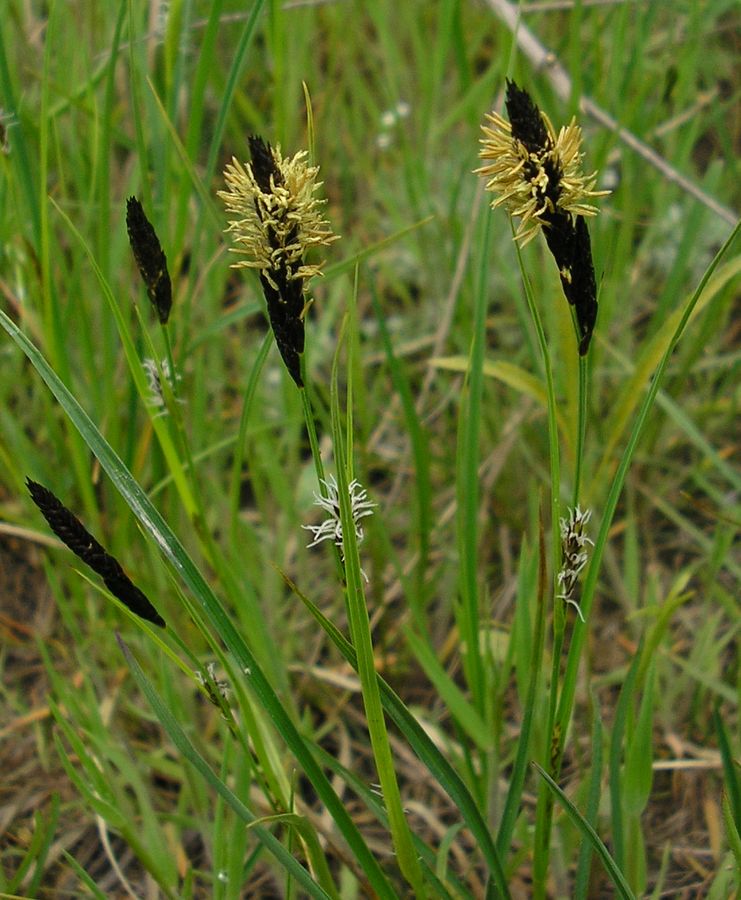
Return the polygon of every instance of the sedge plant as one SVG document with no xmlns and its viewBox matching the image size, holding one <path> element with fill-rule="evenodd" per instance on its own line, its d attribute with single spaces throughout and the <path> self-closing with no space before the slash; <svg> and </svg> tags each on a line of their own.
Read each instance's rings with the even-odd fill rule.
<svg viewBox="0 0 741 900">
<path fill-rule="evenodd" d="M 688 436 L 707 462 L 694 483 L 720 503 L 716 480 L 738 483 L 727 455 L 694 426 L 669 388 L 695 367 L 692 350 L 672 367 L 693 319 L 708 332 L 722 317 L 740 266 L 729 257 L 737 230 L 702 267 L 682 303 L 659 302 L 664 314 L 632 363 L 614 344 L 613 264 L 628 257 L 634 208 L 620 225 L 603 180 L 583 159 L 606 156 L 604 138 L 587 147 L 575 119 L 558 129 L 539 75 L 505 81 L 505 110 L 486 118 L 478 170 L 495 206 L 478 216 L 471 170 L 481 109 L 503 78 L 499 63 L 482 70 L 486 28 L 467 29 L 481 11 L 448 2 L 420 17 L 402 4 L 372 4 L 365 25 L 383 52 L 380 71 L 336 8 L 295 10 L 256 2 L 244 19 L 223 18 L 224 3 L 194 19 L 196 4 L 177 5 L 149 33 L 136 2 L 122 4 L 110 23 L 111 45 L 76 90 L 56 99 L 55 54 L 66 26 L 61 4 L 51 4 L 46 24 L 36 172 L 29 128 L 6 60 L 7 26 L 0 22 L 3 175 L 27 232 L 8 257 L 26 281 L 2 281 L 9 305 L 0 310 L 10 382 L 28 384 L 39 452 L 17 403 L 0 415 L 2 461 L 11 478 L 19 533 L 51 548 L 40 554 L 68 641 L 37 641 L 51 692 L 37 736 L 43 760 L 56 759 L 99 828 L 94 836 L 123 891 L 166 896 L 462 897 L 641 895 L 649 883 L 644 815 L 652 799 L 654 736 L 668 665 L 696 686 L 696 709 L 708 691 L 718 698 L 708 719 L 725 790 L 716 812 L 726 837 L 715 880 L 716 897 L 739 888 L 728 863 L 741 844 L 736 734 L 727 714 L 738 702 L 722 671 L 738 629 L 713 640 L 738 610 L 725 586 L 735 576 L 730 512 L 710 543 L 694 518 L 679 523 L 702 548 L 725 607 L 702 622 L 690 650 L 666 637 L 687 606 L 697 568 L 684 567 L 668 590 L 643 572 L 633 466 L 662 446 L 658 408 Z M 623 666 L 581 685 L 608 584 L 624 559 L 625 596 L 645 590 L 649 608 L 631 611 L 636 639 Z M 41 896 L 65 798 L 3 855 L 3 892 Z M 66 115 L 90 116 L 97 144 L 45 194 Z M 69 844 L 62 865 L 77 889 L 104 896 L 93 863 Z M 616 394 L 608 433 L 593 418 L 607 379 Z M 377 142 L 367 132 L 376 91 L 388 97 Z M 411 53 L 420 74 L 418 108 L 404 99 Z M 318 142 L 307 86 L 324 79 Z M 328 104 L 343 95 L 332 78 L 355 98 L 332 127 Z M 621 228 L 602 286 L 605 247 L 604 230 Z M 497 297 L 524 295 L 519 324 Z M 116 118 L 128 103 L 134 120 L 130 136 Z M 501 465 L 523 474 L 503 490 Z M 435 293 L 454 270 L 446 307 Z M 132 164 L 113 179 L 116 150 Z M 367 165 L 362 190 L 355 191 L 355 164 Z M 510 214 L 512 236 L 502 235 L 500 207 Z M 624 17 L 613 28 L 618 45 L 630 29 Z M 605 685 L 617 695 L 604 716 Z M 639 76 L 613 63 L 626 84 Z M 127 103 L 117 92 L 126 66 Z M 270 96 L 252 88 L 269 77 Z"/>
</svg>

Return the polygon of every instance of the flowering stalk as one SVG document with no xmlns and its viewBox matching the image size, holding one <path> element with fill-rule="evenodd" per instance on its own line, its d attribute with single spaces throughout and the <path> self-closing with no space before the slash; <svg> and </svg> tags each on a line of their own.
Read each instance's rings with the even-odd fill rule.
<svg viewBox="0 0 741 900">
<path fill-rule="evenodd" d="M 215 662 L 209 662 L 204 670 L 198 670 L 194 671 L 195 678 L 211 704 L 219 710 L 223 719 L 234 737 L 238 737 L 234 715 L 229 704 L 229 697 L 230 687 L 228 681 L 217 678 Z"/>
<path fill-rule="evenodd" d="M 151 406 L 162 410 L 156 415 L 169 415 L 162 380 L 166 381 L 174 395 L 174 386 L 182 380 L 178 372 L 173 376 L 169 361 L 166 357 L 159 362 L 152 358 L 145 358 L 141 364 L 147 378 L 150 394 L 148 399 Z M 185 404 L 184 399 L 175 397 L 176 403 Z"/>
<path fill-rule="evenodd" d="M 326 540 L 332 540 L 339 549 L 342 561 L 345 560 L 343 529 L 340 512 L 339 490 L 335 477 L 331 474 L 328 479 L 320 480 L 326 491 L 326 496 L 314 493 L 314 504 L 322 509 L 329 515 L 320 525 L 305 525 L 301 527 L 312 532 L 314 538 L 306 547 L 311 548 Z M 348 486 L 352 519 L 357 543 L 362 542 L 364 534 L 360 519 L 372 515 L 377 504 L 367 499 L 367 492 L 356 478 Z M 369 580 L 361 568 L 361 573 L 367 582 Z"/>
<path fill-rule="evenodd" d="M 248 257 L 232 265 L 257 269 L 267 305 L 269 319 L 279 351 L 291 376 L 299 388 L 303 387 L 300 363 L 305 341 L 304 318 L 309 304 L 305 296 L 305 285 L 309 278 L 321 274 L 321 264 L 306 264 L 305 252 L 312 247 L 329 244 L 337 238 L 320 212 L 326 200 L 317 199 L 314 194 L 322 184 L 316 180 L 319 169 L 306 164 L 307 152 L 302 150 L 291 159 L 282 157 L 279 147 L 274 148 L 257 135 L 248 138 L 252 162 L 243 165 L 233 158 L 224 173 L 228 190 L 218 192 L 229 212 L 237 215 L 226 230 L 234 236 L 235 246 L 232 250 Z"/>
<path fill-rule="evenodd" d="M 581 132 L 574 119 L 557 134 L 546 114 L 539 109 L 527 92 L 508 79 L 505 100 L 510 123 L 494 112 L 487 116 L 489 124 L 484 126 L 480 158 L 491 161 L 475 171 L 487 179 L 486 189 L 501 195 L 491 206 L 504 205 L 511 215 L 521 219 L 514 238 L 524 247 L 542 229 L 548 247 L 558 266 L 562 287 L 567 300 L 574 307 L 579 337 L 579 355 L 587 353 L 597 316 L 596 286 L 589 233 L 584 217 L 597 215 L 598 210 L 587 201 L 605 195 L 608 191 L 595 191 L 596 173 L 586 176 L 582 173 Z"/>
<path fill-rule="evenodd" d="M 167 266 L 167 260 L 153 226 L 148 219 L 139 200 L 132 196 L 127 201 L 126 221 L 130 245 L 151 302 L 155 309 L 161 324 L 167 323 L 172 305 L 172 295 L 171 282 Z"/>
<path fill-rule="evenodd" d="M 566 603 L 574 606 L 580 618 L 584 623 L 584 617 L 578 602 L 574 597 L 577 582 L 588 561 L 588 546 L 593 546 L 593 542 L 585 533 L 585 528 L 591 517 L 591 510 L 582 511 L 578 505 L 573 510 L 569 510 L 569 518 L 560 518 L 560 528 L 563 562 L 557 578 L 561 590 L 557 597 Z"/>
<path fill-rule="evenodd" d="M 165 627 L 166 623 L 142 591 L 132 583 L 116 559 L 108 553 L 73 514 L 49 489 L 27 477 L 26 484 L 32 499 L 44 516 L 52 530 L 68 548 L 102 578 L 108 590 L 124 604 L 134 614 L 161 627 Z"/>
</svg>

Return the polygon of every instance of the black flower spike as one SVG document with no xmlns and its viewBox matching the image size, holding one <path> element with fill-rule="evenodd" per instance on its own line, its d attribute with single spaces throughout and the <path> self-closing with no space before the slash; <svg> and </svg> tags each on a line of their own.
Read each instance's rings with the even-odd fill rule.
<svg viewBox="0 0 741 900">
<path fill-rule="evenodd" d="M 252 172 L 259 188 L 264 194 L 273 193 L 273 188 L 283 184 L 283 176 L 277 164 L 271 148 L 259 135 L 252 135 L 247 138 L 250 151 Z"/>
<path fill-rule="evenodd" d="M 596 282 L 592 257 L 590 236 L 585 219 L 579 216 L 575 221 L 574 251 L 571 273 L 571 301 L 574 305 L 580 334 L 579 353 L 582 357 L 587 353 L 596 322 L 598 307 L 596 296 Z"/>
<path fill-rule="evenodd" d="M 556 134 L 549 119 L 538 107 L 527 92 L 508 79 L 505 102 L 510 123 L 493 113 L 487 117 L 492 127 L 485 126 L 480 157 L 491 162 L 476 171 L 487 179 L 486 189 L 502 194 L 492 205 L 505 205 L 511 214 L 521 219 L 515 237 L 524 247 L 541 229 L 558 267 L 563 291 L 569 303 L 574 306 L 579 337 L 579 353 L 583 356 L 587 352 L 597 317 L 596 285 L 588 230 L 584 216 L 597 215 L 597 209 L 588 203 L 590 199 L 610 192 L 595 191 L 596 173 L 585 177 L 581 169 L 581 129 L 573 121 Z"/>
<path fill-rule="evenodd" d="M 257 135 L 248 138 L 251 162 L 242 165 L 235 159 L 226 167 L 225 178 L 228 190 L 219 192 L 229 211 L 237 216 L 227 230 L 233 234 L 237 245 L 233 250 L 250 258 L 234 265 L 257 269 L 267 305 L 268 316 L 278 349 L 291 377 L 299 388 L 303 387 L 300 360 L 305 344 L 304 317 L 308 303 L 305 293 L 307 280 L 321 273 L 321 265 L 306 264 L 305 252 L 316 245 L 327 245 L 337 238 L 321 215 L 321 208 L 326 202 L 312 196 L 320 185 L 315 181 L 319 168 L 306 165 L 306 151 L 299 152 L 291 159 L 282 157 L 279 148 L 274 148 Z"/>
<path fill-rule="evenodd" d="M 109 591 L 115 596 L 131 611 L 141 618 L 164 628 L 167 624 L 141 590 L 132 583 L 116 559 L 109 554 L 49 489 L 27 477 L 26 484 L 32 499 L 44 516 L 52 530 L 67 547 L 102 578 Z"/>
<path fill-rule="evenodd" d="M 126 220 L 130 245 L 149 297 L 157 313 L 160 323 L 165 324 L 168 320 L 172 304 L 172 292 L 166 257 L 163 251 L 155 231 L 145 214 L 141 204 L 137 198 L 132 196 L 127 201 L 127 211 Z"/>
<path fill-rule="evenodd" d="M 506 98 L 505 102 L 511 125 L 512 136 L 523 143 L 530 153 L 544 153 L 551 149 L 553 145 L 539 109 L 526 91 L 522 89 L 513 81 L 508 79 L 506 83 Z"/>
<path fill-rule="evenodd" d="M 290 223 L 284 237 L 280 236 L 280 228 L 265 222 L 266 234 L 273 254 L 273 265 L 268 273 L 260 272 L 260 279 L 267 305 L 269 317 L 279 351 L 290 374 L 297 386 L 303 386 L 300 370 L 300 357 L 305 347 L 305 331 L 303 317 L 305 303 L 303 278 L 297 276 L 297 272 L 303 265 L 303 256 L 291 259 L 281 252 L 284 244 L 290 246 L 298 241 L 299 223 Z M 250 136 L 248 140 L 254 177 L 261 192 L 269 195 L 284 184 L 283 176 L 277 165 L 271 146 L 258 136 Z M 260 220 L 264 222 L 260 206 L 256 199 L 255 209 Z"/>
<path fill-rule="evenodd" d="M 559 213 L 554 215 L 552 225 L 544 229 L 546 242 L 558 266 L 563 291 L 567 300 L 575 309 L 578 330 L 580 339 L 579 354 L 586 355 L 596 321 L 598 309 L 595 274 L 593 265 L 589 232 L 584 218 L 578 215 L 571 221 L 570 217 Z"/>
</svg>

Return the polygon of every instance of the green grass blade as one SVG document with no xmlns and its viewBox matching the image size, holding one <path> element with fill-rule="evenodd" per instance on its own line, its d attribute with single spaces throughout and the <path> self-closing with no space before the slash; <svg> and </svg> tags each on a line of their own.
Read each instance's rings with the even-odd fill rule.
<svg viewBox="0 0 741 900">
<path fill-rule="evenodd" d="M 267 333 L 264 338 L 251 369 L 248 381 L 244 392 L 234 456 L 231 473 L 231 482 L 229 494 L 230 500 L 230 530 L 235 546 L 238 539 L 238 519 L 240 492 L 248 426 L 260 375 L 274 340 L 272 333 Z"/>
<path fill-rule="evenodd" d="M 31 164 L 32 155 L 29 151 L 22 119 L 19 118 L 16 125 L 16 132 L 14 136 L 14 162 L 17 170 L 22 192 L 25 197 L 28 215 L 31 222 L 34 246 L 38 250 L 41 244 L 41 225 L 36 182 Z M 4 30 L 5 26 L 10 23 L 9 17 L 3 15 L 0 19 L 0 93 L 3 109 L 14 119 L 18 118 L 18 110 L 5 47 Z"/>
<path fill-rule="evenodd" d="M 115 793 L 106 783 L 102 773 L 93 770 L 97 768 L 97 762 L 77 735 L 74 728 L 65 720 L 58 707 L 52 702 L 50 706 L 61 731 L 74 750 L 73 758 L 67 754 L 59 734 L 53 735 L 57 752 L 67 775 L 87 804 L 112 828 L 119 832 L 145 868 L 155 880 L 164 894 L 172 900 L 176 897 L 174 890 L 175 875 L 170 854 L 165 865 L 160 864 L 163 858 L 157 847 L 151 847 L 143 836 L 133 816 L 122 810 L 120 799 L 115 797 Z M 84 775 L 80 773 L 72 762 L 72 758 L 83 767 Z"/>
<path fill-rule="evenodd" d="M 59 794 L 53 794 L 50 809 L 43 819 L 38 811 L 34 816 L 34 827 L 32 831 L 30 840 L 24 848 L 21 859 L 17 863 L 17 867 L 3 889 L 8 894 L 15 894 L 16 890 L 24 889 L 24 896 L 31 897 L 38 896 L 38 888 L 44 874 L 44 865 L 59 817 Z M 33 866 L 33 874 L 26 882 L 26 877 Z"/>
<path fill-rule="evenodd" d="M 388 828 L 388 818 L 385 808 L 377 795 L 362 776 L 357 776 L 320 747 L 317 747 L 318 756 L 329 769 L 341 777 L 365 804 L 370 811 L 384 827 Z M 433 868 L 435 860 L 432 849 L 419 838 L 413 835 L 413 839 L 422 864 L 425 879 L 431 890 L 431 896 L 438 900 L 453 900 L 445 885 Z M 471 896 L 460 883 L 455 883 L 456 891 L 455 895 L 456 900 L 468 900 Z"/>
<path fill-rule="evenodd" d="M 399 867 L 418 898 L 426 897 L 420 866 L 403 809 L 378 686 L 368 611 L 364 590 L 357 540 L 348 486 L 353 479 L 352 358 L 348 364 L 346 422 L 344 433 L 339 398 L 339 355 L 342 345 L 340 340 L 335 356 L 331 386 L 331 412 L 333 444 L 342 530 L 342 550 L 346 582 L 346 600 L 352 641 L 357 653 L 358 671 L 372 750 L 389 820 L 390 828 Z M 352 349 L 352 340 L 347 344 Z"/>
<path fill-rule="evenodd" d="M 740 227 L 736 227 L 721 248 L 687 303 L 670 314 L 654 336 L 645 344 L 633 366 L 632 376 L 624 384 L 612 406 L 610 418 L 610 430 L 605 440 L 601 458 L 594 481 L 599 487 L 611 470 L 617 446 L 625 433 L 631 416 L 636 414 L 636 422 L 641 421 L 648 411 L 647 403 L 649 395 L 644 395 L 645 386 L 650 385 L 650 404 L 658 388 L 655 381 L 658 376 L 662 381 L 666 364 L 684 329 L 691 319 L 708 306 L 724 287 L 741 273 L 741 257 L 730 260 L 711 277 L 736 238 Z M 629 438 L 629 445 L 635 433 L 635 426 Z"/>
<path fill-rule="evenodd" d="M 107 900 L 109 894 L 103 893 L 98 887 L 92 878 L 75 858 L 67 851 L 63 849 L 62 854 L 69 865 L 71 869 L 75 872 L 82 883 L 85 887 L 96 900 Z"/>
<path fill-rule="evenodd" d="M 128 30 L 129 84 L 135 134 L 136 157 L 139 168 L 139 179 L 145 207 L 153 208 L 151 185 L 151 181 L 148 175 L 153 168 L 144 135 L 144 127 L 147 117 L 144 113 L 141 84 L 146 72 L 146 62 L 140 63 L 141 54 L 145 51 L 145 47 L 138 34 L 135 25 L 134 5 L 133 0 L 128 0 Z"/>
<path fill-rule="evenodd" d="M 726 827 L 726 833 L 729 846 L 736 864 L 736 871 L 741 873 L 741 833 L 737 826 L 728 796 L 722 797 L 722 808 L 723 816 Z"/>
<path fill-rule="evenodd" d="M 635 686 L 641 662 L 642 647 L 636 653 L 623 683 L 616 708 L 611 737 L 609 757 L 609 781 L 611 805 L 612 837 L 615 858 L 618 866 L 623 866 L 625 859 L 625 840 L 622 774 L 623 740 L 625 735 L 630 708 L 634 697 Z"/>
<path fill-rule="evenodd" d="M 514 389 L 519 393 L 536 401 L 542 408 L 547 410 L 548 404 L 547 392 L 542 380 L 515 364 L 502 360 L 485 360 L 483 367 L 484 376 L 494 378 L 503 384 Z M 442 369 L 463 372 L 467 371 L 468 365 L 468 360 L 462 356 L 432 358 L 430 364 Z M 570 431 L 563 413 L 558 408 L 555 412 L 560 434 L 567 447 L 570 447 Z"/>
<path fill-rule="evenodd" d="M 617 895 L 626 900 L 635 900 L 634 896 L 622 873 L 610 855 L 606 847 L 592 826 L 576 807 L 552 778 L 536 763 L 532 764 L 544 780 L 549 789 L 562 805 L 573 824 L 590 844 L 593 850 L 600 858 L 607 874 L 617 891 Z"/>
<path fill-rule="evenodd" d="M 463 692 L 443 668 L 428 641 L 414 633 L 411 628 L 406 628 L 405 636 L 415 657 L 434 686 L 438 695 L 443 701 L 462 729 L 475 743 L 481 750 L 488 751 L 492 750 L 492 734 L 476 710 L 467 699 Z"/>
<path fill-rule="evenodd" d="M 499 896 L 506 898 L 510 896 L 502 864 L 488 827 L 473 797 L 459 774 L 450 764 L 400 698 L 381 676 L 377 675 L 384 709 L 406 739 L 416 755 L 452 800 L 475 839 L 478 847 L 488 866 L 491 877 Z M 299 598 L 351 667 L 357 672 L 358 665 L 356 651 L 342 633 L 321 611 L 287 576 L 283 575 L 288 586 Z"/>
<path fill-rule="evenodd" d="M 226 123 L 226 117 L 244 67 L 248 58 L 248 54 L 255 32 L 258 21 L 267 0 L 255 0 L 250 10 L 229 70 L 221 101 L 217 118 L 211 138 L 204 180 L 205 184 L 210 184 L 212 180 L 216 162 L 222 146 L 223 136 Z"/>
<path fill-rule="evenodd" d="M 161 120 L 170 138 L 170 143 L 176 152 L 183 171 L 188 177 L 195 191 L 199 194 L 202 204 L 201 209 L 203 214 L 208 214 L 212 224 L 217 230 L 221 225 L 221 221 L 218 208 L 208 188 L 209 181 L 205 181 L 201 179 L 189 154 L 178 133 L 177 129 L 168 115 L 165 107 L 151 79 L 147 78 L 146 82 L 156 108 L 160 115 Z M 182 192 L 187 196 L 187 191 Z"/>
<path fill-rule="evenodd" d="M 741 835 L 741 778 L 739 771 L 738 764 L 735 760 L 728 734 L 720 714 L 720 703 L 716 702 L 713 709 L 713 722 L 715 729 L 723 767 L 725 788 L 737 835 Z"/>
<path fill-rule="evenodd" d="M 208 20 L 199 49 L 197 65 L 189 95 L 188 127 L 184 143 L 189 161 L 193 164 L 196 160 L 198 145 L 201 134 L 204 115 L 204 103 L 207 90 L 209 73 L 214 65 L 217 41 L 223 4 L 223 0 L 214 0 L 209 6 Z M 185 170 L 181 176 L 178 192 L 178 210 L 176 218 L 175 246 L 180 248 L 188 219 L 187 210 L 190 198 L 186 186 Z"/>
<path fill-rule="evenodd" d="M 420 630 L 424 627 L 425 587 L 425 578 L 428 568 L 429 542 L 432 517 L 431 488 L 428 441 L 416 410 L 409 381 L 398 358 L 394 352 L 389 331 L 380 304 L 375 286 L 371 283 L 371 296 L 374 310 L 394 387 L 400 399 L 411 443 L 414 466 L 416 494 L 416 528 L 418 539 L 417 584 L 411 602 L 411 607 L 415 622 Z"/>
<path fill-rule="evenodd" d="M 458 439 L 459 462 L 456 473 L 458 528 L 458 550 L 460 561 L 459 593 L 460 601 L 456 608 L 456 616 L 464 645 L 461 650 L 466 680 L 476 708 L 485 719 L 486 682 L 484 662 L 481 655 L 479 592 L 477 564 L 478 552 L 479 476 L 478 471 L 481 406 L 483 391 L 483 369 L 485 342 L 486 314 L 488 305 L 487 286 L 487 255 L 483 253 L 480 263 L 475 298 L 473 332 L 469 354 L 469 365 L 459 416 Z M 486 248 L 489 242 L 491 223 L 491 212 L 488 207 L 483 215 L 481 246 Z"/>
<path fill-rule="evenodd" d="M 46 860 L 58 825 L 60 808 L 60 799 L 58 794 L 54 793 L 51 799 L 50 809 L 44 810 L 43 817 L 41 811 L 37 811 L 34 817 L 34 825 L 32 841 L 28 851 L 29 856 L 33 853 L 35 864 L 33 876 L 24 887 L 29 897 L 38 896 L 45 870 Z"/>
<path fill-rule="evenodd" d="M 599 712 L 598 698 L 595 691 L 592 700 L 594 723 L 592 733 L 592 751 L 590 763 L 591 770 L 587 801 L 586 819 L 591 823 L 596 822 L 599 810 L 603 759 L 603 736 L 602 724 Z M 574 885 L 574 894 L 575 900 L 588 900 L 590 865 L 592 857 L 592 848 L 588 842 L 584 842 L 580 849 Z"/>
<path fill-rule="evenodd" d="M 521 802 L 531 749 L 531 736 L 534 717 L 538 708 L 538 693 L 541 686 L 541 674 L 544 648 L 547 612 L 547 565 L 544 529 L 541 517 L 539 532 L 539 540 L 536 621 L 529 662 L 529 679 L 523 713 L 523 719 L 504 809 L 497 838 L 497 849 L 502 859 L 508 853 L 517 816 L 521 806 Z"/>
<path fill-rule="evenodd" d="M 293 876 L 313 897 L 325 900 L 331 897 L 288 852 L 273 834 L 257 822 L 257 818 L 213 771 L 193 745 L 169 709 L 146 676 L 144 672 L 126 644 L 117 636 L 118 641 L 127 663 L 139 687 L 146 697 L 164 728 L 178 750 L 245 823 L 249 825 L 255 835 L 275 857 L 289 874 Z"/>
<path fill-rule="evenodd" d="M 638 817 L 644 810 L 650 794 L 653 778 L 653 762 L 652 739 L 654 696 L 654 680 L 655 666 L 653 662 L 649 666 L 636 723 L 626 754 L 623 798 L 624 808 L 629 816 Z"/>
<path fill-rule="evenodd" d="M 399 242 L 402 238 L 433 221 L 434 216 L 427 216 L 368 246 L 352 256 L 327 267 L 324 271 L 324 280 L 329 281 L 355 269 L 359 264 L 380 253 L 385 249 Z"/>
</svg>

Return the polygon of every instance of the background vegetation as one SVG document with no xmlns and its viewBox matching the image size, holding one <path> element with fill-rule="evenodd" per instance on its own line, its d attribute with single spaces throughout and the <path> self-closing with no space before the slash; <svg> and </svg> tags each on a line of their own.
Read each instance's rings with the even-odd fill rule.
<svg viewBox="0 0 741 900">
<path fill-rule="evenodd" d="M 619 123 L 621 135 L 584 115 L 586 163 L 613 192 L 590 225 L 600 292 L 600 314 L 591 353 L 581 503 L 593 510 L 593 538 L 642 399 L 679 316 L 732 227 L 739 204 L 739 15 L 731 1 L 522 3 L 522 21 L 568 70 L 573 90 L 565 101 L 554 89 L 552 68 L 534 69 L 492 2 L 436 2 L 222 2 L 7 3 L 0 24 L 0 100 L 5 143 L 0 162 L 0 307 L 35 345 L 145 491 L 199 568 L 342 800 L 394 895 L 407 896 L 373 785 L 377 777 L 356 675 L 282 574 L 344 633 L 346 606 L 329 545 L 307 550 L 316 481 L 299 394 L 270 343 L 257 279 L 229 269 L 220 172 L 232 155 L 245 160 L 247 134 L 258 133 L 290 154 L 308 145 L 304 82 L 310 94 L 327 215 L 342 240 L 332 246 L 307 324 L 307 357 L 325 466 L 334 472 L 330 386 L 344 316 L 352 312 L 338 366 L 341 394 L 352 372 L 355 473 L 378 505 L 360 549 L 377 669 L 397 692 L 465 785 L 496 839 L 528 711 L 533 726 L 527 759 L 547 761 L 551 631 L 536 639 L 540 517 L 548 539 L 550 475 L 543 367 L 507 216 L 489 212 L 476 176 L 479 127 L 510 75 L 529 90 L 556 125 L 568 121 L 584 95 Z M 347 845 L 305 769 L 218 641 L 208 641 L 192 594 L 160 551 L 27 357 L 4 332 L 0 344 L 1 845 L 0 890 L 23 896 L 161 896 L 285 896 L 303 890 L 191 764 L 157 717 L 115 639 L 119 632 L 174 720 L 210 767 L 279 840 L 342 898 L 370 895 L 371 865 Z M 669 364 L 611 522 L 591 609 L 560 785 L 601 835 L 634 893 L 729 897 L 737 890 L 740 732 L 738 474 L 738 244 L 717 267 Z M 439 896 L 484 896 L 489 868 L 469 822 L 394 726 L 391 741 L 404 808 Z M 510 841 L 499 851 L 512 896 L 531 896 L 534 859 L 547 859 L 549 896 L 613 896 L 614 887 L 559 802 L 547 851 L 532 837 L 541 778 L 529 768 Z M 169 623 L 164 641 L 183 666 L 80 574 L 33 508 L 23 484 L 27 474 L 51 488 L 123 564 Z M 179 415 L 159 418 L 138 392 L 130 360 L 164 354 L 163 338 L 134 267 L 126 237 L 125 199 L 140 197 L 167 253 L 176 296 L 170 331 L 178 373 Z M 541 239 L 523 250 L 523 264 L 548 337 L 558 403 L 564 513 L 573 489 L 578 403 L 576 341 L 555 268 Z M 212 662 L 230 685 L 235 735 L 192 675 Z M 478 608 L 477 652 L 461 633 L 460 601 L 472 592 Z M 482 373 L 480 400 L 464 374 L 473 358 Z M 568 617 L 564 660 L 575 623 Z"/>
</svg>

